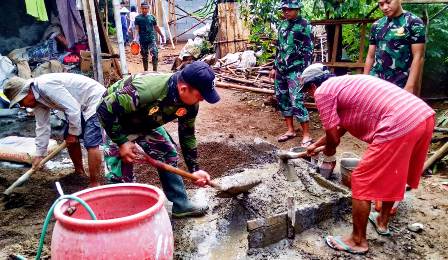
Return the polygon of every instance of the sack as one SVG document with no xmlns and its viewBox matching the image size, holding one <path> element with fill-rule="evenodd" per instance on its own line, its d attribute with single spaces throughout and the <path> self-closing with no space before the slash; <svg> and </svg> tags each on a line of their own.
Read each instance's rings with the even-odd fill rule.
<svg viewBox="0 0 448 260">
<path fill-rule="evenodd" d="M 31 164 L 34 158 L 37 156 L 36 151 L 35 142 L 35 138 L 22 137 L 14 136 L 9 136 L 4 138 L 0 139 L 0 160 Z M 57 142 L 50 138 L 47 150 L 48 154 L 57 148 Z"/>
</svg>

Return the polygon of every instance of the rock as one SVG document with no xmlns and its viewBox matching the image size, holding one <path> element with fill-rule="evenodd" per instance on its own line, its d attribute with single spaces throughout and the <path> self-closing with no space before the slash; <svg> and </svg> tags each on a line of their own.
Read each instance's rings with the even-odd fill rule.
<svg viewBox="0 0 448 260">
<path fill-rule="evenodd" d="M 228 138 L 234 138 L 234 134 L 230 134 L 229 133 Z"/>
<path fill-rule="evenodd" d="M 423 224 L 419 223 L 412 223 L 414 224 L 409 224 L 407 227 L 407 229 L 413 232 L 418 233 L 422 232 L 424 227 Z"/>
<path fill-rule="evenodd" d="M 433 209 L 438 209 L 439 208 L 438 205 L 433 205 Z"/>
</svg>

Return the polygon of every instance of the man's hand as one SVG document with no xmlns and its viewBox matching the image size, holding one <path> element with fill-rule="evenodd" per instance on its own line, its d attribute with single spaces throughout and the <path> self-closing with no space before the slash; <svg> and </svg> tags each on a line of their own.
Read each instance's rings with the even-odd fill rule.
<svg viewBox="0 0 448 260">
<path fill-rule="evenodd" d="M 409 93 L 414 94 L 415 86 L 410 84 L 406 84 L 404 88 L 404 90 L 408 91 Z"/>
<path fill-rule="evenodd" d="M 276 70 L 274 69 L 272 69 L 269 74 L 269 78 L 274 79 L 276 78 Z"/>
<path fill-rule="evenodd" d="M 38 156 L 34 158 L 32 162 L 32 168 L 36 169 L 37 170 L 40 163 L 44 158 L 44 156 Z"/>
<path fill-rule="evenodd" d="M 195 172 L 194 171 L 193 175 L 200 178 L 200 179 L 194 182 L 195 185 L 202 187 L 206 185 L 210 182 L 210 175 L 206 172 L 202 170 L 200 170 Z"/>
<path fill-rule="evenodd" d="M 69 134 L 65 139 L 65 141 L 67 145 L 68 146 L 73 145 L 79 142 L 79 140 L 77 136 Z"/>
<path fill-rule="evenodd" d="M 316 151 L 317 147 L 317 143 L 314 143 L 310 145 L 306 148 L 307 155 L 310 156 L 314 156 L 318 154 Z"/>
<path fill-rule="evenodd" d="M 120 156 L 125 163 L 133 163 L 137 155 L 136 153 L 137 149 L 136 145 L 132 142 L 128 141 L 120 146 L 119 149 Z"/>
</svg>

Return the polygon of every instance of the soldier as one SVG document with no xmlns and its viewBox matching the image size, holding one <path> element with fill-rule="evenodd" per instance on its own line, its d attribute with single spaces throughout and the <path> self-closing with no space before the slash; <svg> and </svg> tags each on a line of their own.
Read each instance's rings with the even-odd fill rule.
<svg viewBox="0 0 448 260">
<path fill-rule="evenodd" d="M 175 144 L 172 139 L 163 127 L 163 125 L 178 118 L 178 128 L 180 145 L 188 170 L 203 179 L 195 184 L 204 185 L 210 178 L 206 172 L 200 170 L 197 160 L 197 144 L 195 136 L 195 120 L 199 107 L 199 102 L 205 99 L 209 103 L 216 103 L 221 99 L 214 88 L 214 73 L 205 62 L 194 62 L 181 71 L 174 74 L 139 74 L 125 78 L 109 87 L 105 96 L 99 106 L 97 112 L 105 130 L 114 143 L 106 151 L 106 164 L 112 169 L 107 178 L 114 182 L 130 182 L 134 181 L 132 166 L 136 156 L 135 150 L 137 142 L 149 156 L 177 167 L 178 157 Z M 159 171 L 159 175 L 163 189 L 167 197 L 173 204 L 173 217 L 200 216 L 205 214 L 208 207 L 193 204 L 187 197 L 183 181 L 181 177 L 168 172 Z"/>
<path fill-rule="evenodd" d="M 275 92 L 278 102 L 280 110 L 285 119 L 285 122 L 288 129 L 286 133 L 277 138 L 279 142 L 284 142 L 296 136 L 293 123 L 293 116 L 297 119 L 301 125 L 303 131 L 303 135 L 301 145 L 305 147 L 312 143 L 312 139 L 309 132 L 309 117 L 307 109 L 304 106 L 304 97 L 299 82 L 299 78 L 303 70 L 312 63 L 313 45 L 311 35 L 311 27 L 310 23 L 299 15 L 300 9 L 303 6 L 300 0 L 283 0 L 281 6 L 285 20 L 280 23 L 278 30 L 277 52 L 274 67 L 269 76 L 275 79 Z"/>
<path fill-rule="evenodd" d="M 369 74 L 388 81 L 414 94 L 419 83 L 419 79 L 424 61 L 425 27 L 422 20 L 412 13 L 403 10 L 401 4 L 401 0 L 379 0 L 378 4 L 385 16 L 374 23 L 371 32 L 369 49 L 364 70 L 364 74 Z"/>
<path fill-rule="evenodd" d="M 158 56 L 158 50 L 156 40 L 156 36 L 154 31 L 158 33 L 162 40 L 160 41 L 164 42 L 163 34 L 157 24 L 157 22 L 154 16 L 148 13 L 149 11 L 149 6 L 145 1 L 141 5 L 142 14 L 138 15 L 135 19 L 134 25 L 135 25 L 134 37 L 134 41 L 137 41 L 137 35 L 138 33 L 141 50 L 142 59 L 143 63 L 144 71 L 148 71 L 148 52 L 150 52 L 152 57 L 153 70 L 157 72 Z"/>
</svg>

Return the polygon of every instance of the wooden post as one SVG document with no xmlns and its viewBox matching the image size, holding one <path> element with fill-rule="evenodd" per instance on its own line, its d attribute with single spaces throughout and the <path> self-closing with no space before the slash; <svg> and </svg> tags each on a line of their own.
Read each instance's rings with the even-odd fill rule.
<svg viewBox="0 0 448 260">
<path fill-rule="evenodd" d="M 332 56 L 331 63 L 334 64 L 337 60 L 337 51 L 339 46 L 339 41 L 338 41 L 341 28 L 341 26 L 342 25 L 339 24 L 335 25 L 335 32 L 334 39 L 332 47 Z"/>
<path fill-rule="evenodd" d="M 359 54 L 358 63 L 362 63 L 364 60 L 364 49 L 365 45 L 366 27 L 366 23 L 362 23 L 361 28 L 360 37 L 361 37 L 360 41 L 360 45 Z M 362 69 L 360 68 L 357 69 L 357 70 L 360 74 L 362 73 Z"/>
<path fill-rule="evenodd" d="M 119 50 L 120 59 L 121 71 L 123 75 L 127 75 L 128 74 L 128 70 L 126 61 L 126 57 L 124 45 L 124 37 L 122 29 L 121 19 L 119 11 L 120 9 L 120 4 L 119 0 L 113 0 L 113 4 L 114 18 L 116 26 L 116 31 Z"/>
<path fill-rule="evenodd" d="M 108 4 L 109 0 L 105 0 L 105 26 L 106 28 L 105 33 L 106 31 L 106 36 L 108 36 L 108 27 L 109 29 L 108 20 Z"/>
<path fill-rule="evenodd" d="M 95 59 L 94 58 L 94 55 L 92 50 L 94 49 L 93 38 L 92 28 L 90 16 L 89 7 L 87 0 L 83 0 L 82 2 L 83 6 L 83 10 L 85 21 L 87 34 L 89 47 L 90 52 L 91 56 L 91 60 Z M 94 70 L 95 75 L 94 75 L 96 79 L 96 71 Z"/>
<path fill-rule="evenodd" d="M 90 51 L 95 53 L 94 54 L 94 59 L 92 60 L 92 64 L 94 68 L 94 71 L 96 67 L 97 74 L 97 77 L 95 78 L 100 84 L 104 84 L 104 78 L 102 66 L 101 49 L 101 45 L 99 37 L 98 26 L 96 15 L 95 8 L 94 0 L 89 0 L 89 10 L 91 15 L 91 19 L 90 21 L 92 25 L 93 37 L 93 39 L 94 49 Z"/>
<path fill-rule="evenodd" d="M 168 27 L 172 26 L 172 35 L 174 35 L 175 40 L 176 44 L 178 39 L 176 29 L 177 31 L 176 25 L 177 27 L 176 20 L 177 22 L 175 10 L 176 3 L 175 5 L 175 0 L 168 0 L 168 13 L 169 13 L 168 17 L 168 21 L 169 21 L 167 25 Z"/>
<path fill-rule="evenodd" d="M 173 38 L 170 27 L 168 19 L 168 15 L 167 17 L 165 10 L 162 3 L 162 14 L 164 21 L 165 22 L 169 37 L 173 50 L 176 48 L 174 42 L 173 43 Z M 176 39 L 177 41 L 177 38 Z"/>
</svg>

